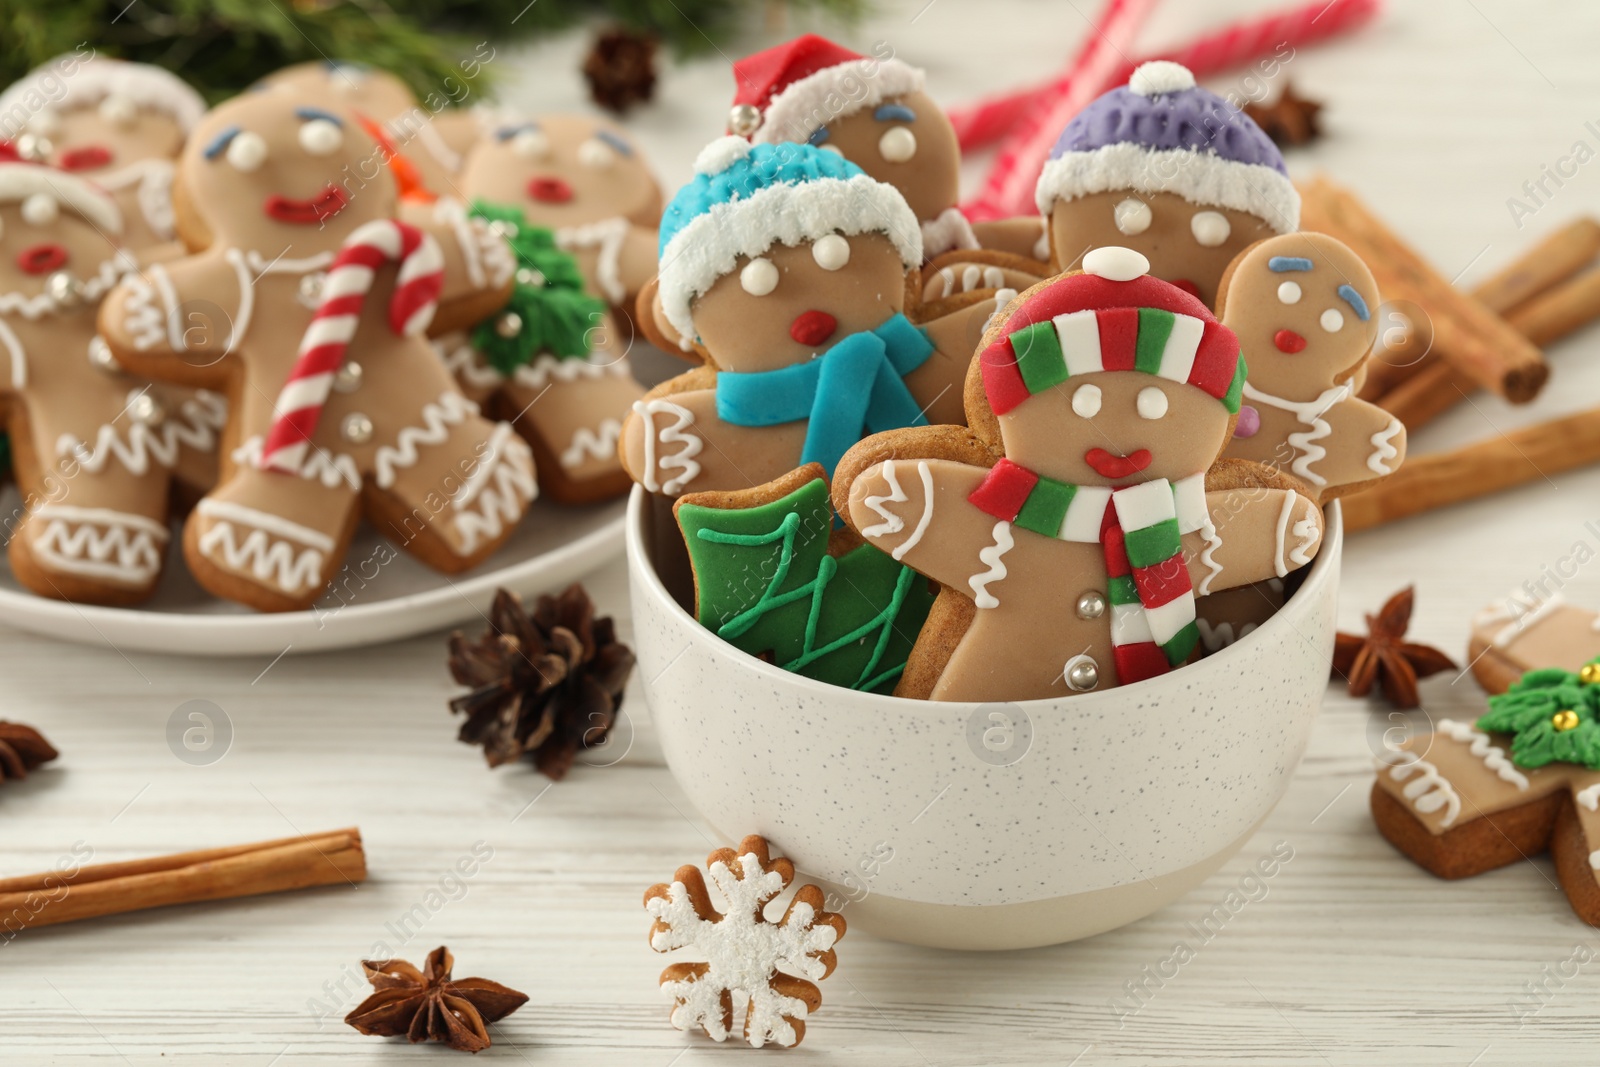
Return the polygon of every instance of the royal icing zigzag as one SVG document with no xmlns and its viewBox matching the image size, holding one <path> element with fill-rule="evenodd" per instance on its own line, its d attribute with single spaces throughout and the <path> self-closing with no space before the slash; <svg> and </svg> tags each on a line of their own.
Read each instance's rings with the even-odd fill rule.
<svg viewBox="0 0 1600 1067">
<path fill-rule="evenodd" d="M 1470 743 L 1470 753 L 1484 762 L 1485 766 L 1502 780 L 1514 785 L 1520 792 L 1529 789 L 1529 781 L 1506 757 L 1503 749 L 1493 745 L 1488 735 L 1474 729 L 1468 724 L 1449 719 L 1442 719 L 1439 724 L 1439 730 L 1459 743 Z"/>
<path fill-rule="evenodd" d="M 1002 558 L 1015 546 L 1009 523 L 1003 520 L 995 524 L 992 532 L 993 544 L 979 551 L 979 561 L 986 566 L 987 570 L 969 579 L 969 585 L 973 592 L 977 608 L 989 609 L 999 607 L 999 600 L 987 591 L 988 585 L 1007 578 L 1007 571 Z"/>
<path fill-rule="evenodd" d="M 1198 616 L 1195 621 L 1203 646 L 1210 653 L 1231 645 L 1254 631 L 1258 624 L 1254 622 L 1243 623 L 1235 633 L 1235 625 L 1230 621 L 1224 621 L 1213 624 L 1204 618 Z"/>
<path fill-rule="evenodd" d="M 1200 555 L 1201 562 L 1208 567 L 1209 572 L 1201 581 L 1196 590 L 1198 596 L 1209 595 L 1212 582 L 1225 568 L 1215 560 L 1215 552 L 1221 547 L 1223 542 L 1215 525 L 1208 516 L 1200 529 L 1201 534 L 1205 541 L 1205 546 Z"/>
<path fill-rule="evenodd" d="M 458 555 L 471 555 L 483 541 L 498 538 L 507 525 L 514 525 L 524 514 L 527 504 L 536 498 L 537 490 L 531 451 L 525 442 L 514 436 L 508 423 L 500 423 L 491 442 L 491 451 L 482 461 L 480 468 L 452 501 L 458 513 L 453 517 L 453 524 L 460 541 Z"/>
<path fill-rule="evenodd" d="M 880 517 L 882 522 L 861 529 L 862 536 L 870 539 L 898 534 L 904 527 L 904 521 L 898 514 L 883 505 L 895 503 L 906 503 L 909 499 L 897 479 L 894 462 L 882 464 L 881 472 L 889 488 L 889 494 L 868 494 L 864 501 L 866 506 Z"/>
<path fill-rule="evenodd" d="M 700 473 L 701 465 L 693 458 L 705 446 L 701 438 L 687 429 L 695 423 L 693 413 L 686 408 L 663 399 L 658 398 L 648 401 L 636 401 L 632 409 L 645 420 L 643 485 L 647 491 L 676 494 Z M 656 432 L 654 414 L 664 412 L 674 416 L 674 422 Z M 679 452 L 657 459 L 658 446 L 680 444 L 684 446 Z M 661 471 L 682 470 L 680 474 L 659 483 L 657 476 L 658 464 Z"/>
<path fill-rule="evenodd" d="M 594 429 L 583 427 L 578 428 L 571 442 L 559 459 L 564 468 L 578 467 L 588 458 L 604 460 L 614 456 L 622 431 L 621 422 L 612 418 L 606 418 Z"/>
<path fill-rule="evenodd" d="M 169 533 L 163 525 L 144 516 L 105 509 L 46 504 L 31 513 L 32 549 L 39 559 L 57 571 L 136 585 L 145 585 L 159 574 Z"/>
<path fill-rule="evenodd" d="M 265 512 L 224 501 L 202 500 L 196 510 L 213 524 L 199 538 L 198 546 L 201 552 L 230 571 L 291 594 L 314 587 L 320 582 L 326 556 L 334 548 L 332 539 L 319 532 Z M 240 540 L 236 526 L 246 528 L 245 536 Z M 300 549 L 292 540 L 307 546 Z"/>
<path fill-rule="evenodd" d="M 1442 828 L 1449 828 L 1460 814 L 1461 798 L 1450 782 L 1439 773 L 1437 767 L 1428 761 L 1418 758 L 1393 764 L 1390 770 L 1391 778 L 1399 783 L 1419 772 L 1421 776 L 1405 786 L 1402 792 L 1419 812 L 1432 813 L 1444 808 L 1445 814 L 1440 823 Z M 1380 759 L 1377 766 L 1381 769 L 1389 764 Z"/>
<path fill-rule="evenodd" d="M 309 448 L 295 473 L 302 478 L 319 482 L 326 488 L 337 488 L 343 485 L 355 491 L 360 491 L 362 479 L 353 457 L 340 453 L 331 453 L 323 448 Z M 241 466 L 259 466 L 263 443 L 262 435 L 253 435 L 231 453 L 232 461 Z"/>
<path fill-rule="evenodd" d="M 1399 456 L 1398 450 L 1392 443 L 1392 439 L 1404 430 L 1403 424 L 1397 419 L 1391 418 L 1389 425 L 1383 430 L 1377 432 L 1369 439 L 1374 451 L 1368 458 L 1367 465 L 1376 475 L 1387 475 L 1393 473 L 1393 469 L 1388 462 L 1395 459 Z"/>
<path fill-rule="evenodd" d="M 133 475 L 143 475 L 149 470 L 151 457 L 162 467 L 170 469 L 176 465 L 180 447 L 186 446 L 198 452 L 209 453 L 216 447 L 218 436 L 226 421 L 226 401 L 219 395 L 201 389 L 179 406 L 183 418 L 169 417 L 155 427 L 131 420 L 125 437 L 119 435 L 114 423 L 99 426 L 92 448 L 74 434 L 64 433 L 57 439 L 57 456 L 72 456 L 83 469 L 91 473 L 99 473 L 113 457 Z"/>
<path fill-rule="evenodd" d="M 615 217 L 584 225 L 558 229 L 554 233 L 557 246 L 566 251 L 595 247 L 599 249 L 596 268 L 598 284 L 604 296 L 614 304 L 620 304 L 626 299 L 626 289 L 620 278 L 620 257 L 622 245 L 631 226 L 628 220 L 621 217 Z"/>
<path fill-rule="evenodd" d="M 1253 401 L 1288 411 L 1309 429 L 1288 434 L 1288 443 L 1300 454 L 1291 465 L 1292 472 L 1313 485 L 1320 487 L 1326 485 L 1326 479 L 1310 469 L 1328 455 L 1326 449 L 1317 442 L 1326 437 L 1332 432 L 1331 424 L 1323 417 L 1331 408 L 1347 399 L 1351 391 L 1349 383 L 1329 388 L 1311 402 L 1295 402 L 1254 389 L 1247 380 L 1243 387 L 1244 396 Z"/>
<path fill-rule="evenodd" d="M 398 470 L 414 466 L 419 460 L 418 445 L 439 445 L 448 439 L 451 427 L 461 424 L 469 417 L 478 414 L 478 405 L 452 390 L 442 394 L 436 401 L 426 404 L 422 411 L 422 425 L 403 428 L 397 433 L 394 444 L 378 446 L 374 454 L 375 479 L 378 486 L 387 489 L 394 485 Z"/>
</svg>

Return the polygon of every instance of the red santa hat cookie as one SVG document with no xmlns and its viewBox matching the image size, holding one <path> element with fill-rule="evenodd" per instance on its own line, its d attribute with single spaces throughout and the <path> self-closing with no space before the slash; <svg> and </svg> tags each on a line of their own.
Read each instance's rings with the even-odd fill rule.
<svg viewBox="0 0 1600 1067">
<path fill-rule="evenodd" d="M 810 33 L 735 62 L 733 69 L 737 88 L 729 120 L 729 132 L 757 143 L 805 142 L 814 131 L 837 118 L 880 105 L 887 99 L 923 89 L 924 72 L 897 59 L 862 55 L 819 36 Z"/>
</svg>

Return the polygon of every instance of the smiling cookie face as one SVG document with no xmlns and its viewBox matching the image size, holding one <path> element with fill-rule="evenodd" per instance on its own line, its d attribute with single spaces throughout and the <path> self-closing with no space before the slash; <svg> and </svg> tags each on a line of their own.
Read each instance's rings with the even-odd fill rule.
<svg viewBox="0 0 1600 1067">
<path fill-rule="evenodd" d="M 1336 239 L 1320 233 L 1304 232 L 1271 238 L 1250 249 L 1229 271 L 1220 309 L 1224 321 L 1238 335 L 1250 363 L 1250 383 L 1256 388 L 1281 397 L 1312 396 L 1346 378 L 1369 352 L 1376 338 L 1378 289 L 1370 271 L 1357 255 Z"/>
<path fill-rule="evenodd" d="M 660 214 L 661 192 L 648 167 L 629 137 L 612 124 L 580 116 L 552 115 L 501 125 L 470 152 L 457 184 L 466 196 L 521 207 L 529 221 L 551 228 L 578 226 L 621 216 L 641 225 L 652 226 Z"/>
<path fill-rule="evenodd" d="M 47 108 L 33 115 L 25 129 L 36 138 L 34 144 L 49 147 L 38 159 L 60 169 L 92 178 L 110 173 L 147 159 L 174 159 L 184 143 L 183 127 L 169 114 L 143 107 L 124 95 L 108 95 L 95 105 L 66 109 Z"/>
<path fill-rule="evenodd" d="M 115 276 L 116 247 L 114 241 L 122 223 L 113 202 L 78 185 L 68 185 L 40 168 L 16 164 L 0 165 L 0 292 L 35 298 L 47 293 L 58 298 L 59 282 L 52 283 L 52 277 L 62 274 L 80 283 L 98 279 L 93 294 L 101 293 Z"/>
<path fill-rule="evenodd" d="M 844 336 L 876 328 L 902 309 L 905 268 L 893 243 L 883 234 L 833 235 L 795 246 L 773 245 L 761 257 L 740 257 L 738 269 L 720 279 L 692 305 L 698 337 L 720 370 L 745 372 L 770 370 L 811 360 Z"/>
<path fill-rule="evenodd" d="M 826 150 L 837 151 L 875 179 L 898 188 L 919 219 L 932 219 L 957 202 L 960 154 L 954 130 L 943 110 L 924 92 L 908 92 L 831 121 L 810 134 L 810 143 Z"/>
<path fill-rule="evenodd" d="M 393 215 L 397 195 L 380 150 L 367 135 L 336 112 L 296 104 L 274 93 L 255 93 L 230 100 L 207 115 L 188 142 L 179 171 L 180 230 L 191 248 L 205 247 L 213 239 L 273 256 L 281 251 L 296 256 L 338 247 L 345 235 L 364 222 Z"/>
</svg>

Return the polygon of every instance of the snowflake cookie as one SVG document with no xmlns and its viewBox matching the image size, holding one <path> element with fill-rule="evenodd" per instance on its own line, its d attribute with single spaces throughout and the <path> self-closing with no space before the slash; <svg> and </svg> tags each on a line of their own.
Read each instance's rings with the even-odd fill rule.
<svg viewBox="0 0 1600 1067">
<path fill-rule="evenodd" d="M 843 917 L 823 910 L 823 893 L 815 884 L 800 887 L 779 922 L 765 916 L 766 906 L 792 883 L 796 870 L 786 858 L 769 859 L 768 842 L 758 835 L 745 836 L 737 849 L 723 848 L 709 854 L 705 867 L 728 908 L 723 914 L 715 911 L 700 869 L 692 864 L 679 867 L 671 884 L 656 884 L 645 893 L 644 906 L 654 919 L 649 938 L 651 947 L 660 953 L 693 946 L 707 957 L 706 962 L 670 964 L 661 974 L 660 987 L 675 1000 L 670 1019 L 679 1030 L 700 1026 L 714 1041 L 725 1041 L 732 1032 L 735 994 L 747 998 L 744 1037 L 757 1049 L 769 1042 L 788 1048 L 799 1044 L 805 1035 L 805 1018 L 822 1004 L 815 982 L 827 978 L 837 964 L 834 946 L 847 930 Z"/>
</svg>

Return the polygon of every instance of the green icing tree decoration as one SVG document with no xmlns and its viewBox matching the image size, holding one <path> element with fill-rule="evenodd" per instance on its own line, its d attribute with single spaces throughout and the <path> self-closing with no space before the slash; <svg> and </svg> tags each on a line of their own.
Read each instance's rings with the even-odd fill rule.
<svg viewBox="0 0 1600 1067">
<path fill-rule="evenodd" d="M 477 200 L 470 214 L 500 226 L 517 257 L 517 277 L 510 300 L 502 312 L 475 327 L 472 337 L 474 347 L 502 374 L 508 376 L 543 352 L 564 359 L 585 357 L 590 353 L 589 330 L 602 326 L 606 303 L 586 292 L 582 275 L 573 257 L 557 246 L 552 231 L 527 223 L 520 209 Z M 501 332 L 508 315 L 515 315 L 520 328 Z"/>
<path fill-rule="evenodd" d="M 698 621 L 737 647 L 804 676 L 854 689 L 887 692 L 905 668 L 906 659 L 934 600 L 927 581 L 876 548 L 864 544 L 836 558 L 828 552 L 833 523 L 828 481 L 819 475 L 782 498 L 751 508 L 720 508 L 681 502 L 676 511 L 696 576 Z"/>
<path fill-rule="evenodd" d="M 1533 769 L 1554 762 L 1574 763 L 1592 770 L 1600 770 L 1600 658 L 1585 667 L 1581 675 L 1557 668 L 1528 671 L 1504 693 L 1489 698 L 1489 712 L 1477 720 L 1477 728 L 1486 731 L 1514 734 L 1511 756 L 1516 764 Z M 1595 677 L 1594 683 L 1584 677 Z"/>
</svg>

